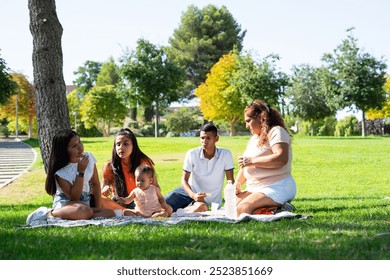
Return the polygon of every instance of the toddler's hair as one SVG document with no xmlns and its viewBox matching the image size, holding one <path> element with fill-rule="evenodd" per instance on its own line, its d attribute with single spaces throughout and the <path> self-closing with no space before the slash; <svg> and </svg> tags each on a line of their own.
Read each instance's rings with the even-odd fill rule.
<svg viewBox="0 0 390 280">
<path fill-rule="evenodd" d="M 137 167 L 135 171 L 139 173 L 140 174 L 141 174 L 145 173 L 151 177 L 155 175 L 154 170 L 153 168 L 148 165 L 141 165 Z"/>
</svg>

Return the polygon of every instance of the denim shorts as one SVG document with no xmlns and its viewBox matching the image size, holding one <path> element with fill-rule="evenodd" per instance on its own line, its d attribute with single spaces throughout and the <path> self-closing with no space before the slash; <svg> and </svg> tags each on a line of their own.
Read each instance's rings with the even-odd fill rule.
<svg viewBox="0 0 390 280">
<path fill-rule="evenodd" d="M 54 196 L 52 208 L 53 210 L 62 208 L 70 202 L 70 199 L 63 193 L 56 193 L 56 195 Z M 88 206 L 90 206 L 91 194 L 88 192 L 82 192 L 81 196 L 80 197 L 79 202 L 86 204 Z"/>
<path fill-rule="evenodd" d="M 184 208 L 193 203 L 194 201 L 184 190 L 182 187 L 179 187 L 169 193 L 165 196 L 166 203 L 172 207 L 174 212 L 176 212 L 176 210 L 180 208 Z"/>
</svg>

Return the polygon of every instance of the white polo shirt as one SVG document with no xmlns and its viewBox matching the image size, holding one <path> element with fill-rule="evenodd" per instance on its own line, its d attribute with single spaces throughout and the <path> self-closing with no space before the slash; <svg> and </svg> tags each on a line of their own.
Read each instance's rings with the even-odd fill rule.
<svg viewBox="0 0 390 280">
<path fill-rule="evenodd" d="M 209 206 L 213 201 L 222 205 L 222 193 L 225 175 L 227 171 L 235 169 L 231 151 L 225 149 L 216 147 L 216 153 L 212 159 L 205 158 L 202 147 L 198 147 L 188 151 L 185 158 L 183 166 L 183 170 L 191 174 L 189 180 L 189 184 L 194 192 L 200 192 L 211 193 L 211 196 L 205 197 L 205 201 Z"/>
</svg>

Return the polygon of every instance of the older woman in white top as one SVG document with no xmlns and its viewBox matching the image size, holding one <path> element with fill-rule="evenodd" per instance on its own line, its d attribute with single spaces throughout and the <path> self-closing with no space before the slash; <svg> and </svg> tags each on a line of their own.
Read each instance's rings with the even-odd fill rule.
<svg viewBox="0 0 390 280">
<path fill-rule="evenodd" d="M 246 126 L 251 132 L 252 136 L 243 155 L 238 158 L 238 163 L 241 168 L 238 173 L 236 180 L 237 200 L 237 211 L 238 215 L 243 213 L 254 214 L 261 209 L 267 207 L 275 209 L 290 201 L 295 197 L 296 191 L 296 185 L 291 173 L 292 152 L 291 145 L 291 137 L 284 125 L 284 121 L 276 109 L 268 107 L 267 104 L 260 100 L 256 100 L 248 106 L 244 111 Z M 246 183 L 246 187 L 245 191 L 241 191 L 241 186 Z"/>
</svg>

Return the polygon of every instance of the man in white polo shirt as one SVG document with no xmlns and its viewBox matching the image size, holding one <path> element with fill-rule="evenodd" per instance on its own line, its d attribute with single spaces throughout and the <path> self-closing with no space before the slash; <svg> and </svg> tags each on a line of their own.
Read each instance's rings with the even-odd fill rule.
<svg viewBox="0 0 390 280">
<path fill-rule="evenodd" d="M 234 183 L 234 164 L 231 152 L 226 149 L 216 147 L 216 143 L 219 139 L 217 129 L 212 123 L 208 123 L 201 128 L 200 137 L 201 146 L 188 151 L 185 158 L 183 166 L 183 171 L 181 181 L 182 186 L 167 194 L 165 198 L 167 203 L 172 207 L 174 212 L 180 208 L 185 208 L 186 212 L 198 212 L 207 211 L 209 205 L 213 202 L 217 202 L 221 207 L 222 203 L 222 193 L 225 174 L 227 179 Z"/>
</svg>

